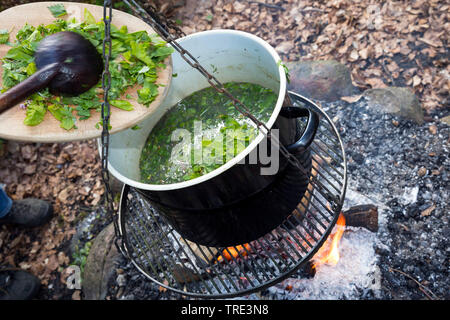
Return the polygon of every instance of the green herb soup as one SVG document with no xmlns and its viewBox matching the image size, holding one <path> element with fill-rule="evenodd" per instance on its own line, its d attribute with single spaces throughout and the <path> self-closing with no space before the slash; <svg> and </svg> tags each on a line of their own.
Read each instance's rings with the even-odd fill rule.
<svg viewBox="0 0 450 320">
<path fill-rule="evenodd" d="M 143 148 L 140 159 L 141 182 L 155 184 L 167 184 L 187 181 L 211 172 L 229 161 L 243 151 L 258 134 L 258 130 L 251 120 L 242 115 L 235 108 L 232 102 L 225 95 L 217 93 L 214 88 L 209 87 L 196 92 L 180 101 L 167 112 L 153 128 Z M 271 90 L 255 84 L 230 82 L 225 84 L 226 89 L 234 96 L 241 101 L 258 120 L 265 122 L 269 120 L 277 100 L 277 95 Z"/>
</svg>

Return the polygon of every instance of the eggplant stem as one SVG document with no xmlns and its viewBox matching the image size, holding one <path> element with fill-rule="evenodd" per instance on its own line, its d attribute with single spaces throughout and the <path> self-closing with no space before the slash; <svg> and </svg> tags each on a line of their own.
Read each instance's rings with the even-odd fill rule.
<svg viewBox="0 0 450 320">
<path fill-rule="evenodd" d="M 28 78 L 10 89 L 0 96 L 0 113 L 1 113 L 23 101 L 28 97 L 33 94 L 47 87 L 54 77 L 59 73 L 61 64 L 57 63 L 53 63 L 46 66 L 39 70 Z"/>
</svg>

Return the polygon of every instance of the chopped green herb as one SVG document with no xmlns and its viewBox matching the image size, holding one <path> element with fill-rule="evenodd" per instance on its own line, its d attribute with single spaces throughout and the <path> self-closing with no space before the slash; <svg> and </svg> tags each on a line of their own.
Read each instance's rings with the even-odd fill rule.
<svg viewBox="0 0 450 320">
<path fill-rule="evenodd" d="M 65 8 L 63 4 L 57 4 L 53 5 L 48 7 L 48 8 L 54 17 L 57 18 L 67 15 L 67 10 L 66 12 Z"/>
<path fill-rule="evenodd" d="M 9 31 L 4 29 L 0 29 L 0 44 L 6 44 L 8 42 L 9 38 Z"/>
<path fill-rule="evenodd" d="M 86 24 L 91 25 L 96 24 L 96 21 L 94 17 L 89 11 L 87 8 L 85 8 L 84 13 L 84 20 Z"/>
<path fill-rule="evenodd" d="M 124 100 L 111 100 L 110 103 L 113 106 L 123 110 L 129 111 L 134 110 L 134 108 L 132 104 L 128 101 Z"/>
<path fill-rule="evenodd" d="M 73 109 L 67 106 L 57 105 L 53 104 L 55 105 L 50 105 L 49 104 L 48 109 L 52 114 L 55 118 L 61 122 L 60 127 L 66 130 L 69 130 L 75 127 L 76 119 L 76 117 L 72 114 L 73 110 Z"/>
<path fill-rule="evenodd" d="M 158 91 L 157 86 L 155 83 L 149 81 L 145 81 L 143 89 L 139 90 L 138 91 L 138 95 L 139 97 L 138 102 L 147 105 L 154 101 L 155 99 L 158 95 Z"/>
<path fill-rule="evenodd" d="M 30 76 L 36 72 L 37 70 L 36 64 L 33 62 L 31 62 L 26 68 L 26 72 L 28 76 Z"/>
<path fill-rule="evenodd" d="M 42 122 L 47 111 L 45 107 L 43 102 L 39 101 L 34 101 L 29 104 L 28 105 L 26 111 L 26 117 L 24 120 L 24 124 L 30 126 L 35 126 L 41 123 Z"/>
<path fill-rule="evenodd" d="M 129 33 L 126 25 L 119 28 L 111 25 L 112 49 L 112 58 L 110 62 L 111 88 L 109 97 L 112 105 L 118 108 L 129 111 L 133 110 L 132 104 L 122 99 L 132 99 L 131 95 L 126 94 L 127 90 L 137 85 L 141 87 L 138 91 L 138 102 L 148 107 L 151 102 L 158 96 L 157 74 L 158 68 L 166 67 L 162 62 L 174 51 L 160 38 L 154 34 L 150 35 L 144 31 Z M 90 41 L 97 48 L 98 52 L 102 52 L 104 25 L 103 21 L 97 22 L 92 14 L 86 9 L 84 13 L 84 21 L 78 22 L 73 18 L 68 20 L 58 19 L 48 25 L 40 25 L 36 27 L 27 24 L 17 32 L 16 40 L 1 62 L 3 71 L 1 94 L 38 71 L 34 62 L 34 55 L 40 41 L 45 37 L 61 31 L 72 31 L 80 34 Z M 47 88 L 29 98 L 27 116 L 24 123 L 28 125 L 36 125 L 40 123 L 47 109 L 61 122 L 61 127 L 67 130 L 75 129 L 76 120 L 85 120 L 91 117 L 92 111 L 101 111 L 103 92 L 100 82 L 88 91 L 78 96 L 72 97 L 59 97 L 51 95 Z M 63 3 L 48 7 L 54 15 L 62 16 L 65 11 Z M 9 33 L 5 30 L 0 30 L 0 41 L 5 38 L 9 41 Z M 69 58 L 64 62 L 71 63 L 73 59 Z"/>
</svg>

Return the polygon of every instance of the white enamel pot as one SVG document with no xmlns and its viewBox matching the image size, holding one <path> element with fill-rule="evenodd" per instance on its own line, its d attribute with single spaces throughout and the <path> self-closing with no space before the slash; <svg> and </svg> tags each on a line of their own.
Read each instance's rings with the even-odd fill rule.
<svg viewBox="0 0 450 320">
<path fill-rule="evenodd" d="M 250 165 L 248 159 L 251 152 L 258 149 L 260 144 L 266 141 L 263 133 L 259 134 L 244 151 L 217 169 L 200 177 L 184 182 L 162 185 L 140 183 L 139 162 L 141 151 L 153 127 L 168 110 L 182 99 L 197 91 L 209 86 L 208 82 L 202 74 L 188 64 L 176 51 L 172 56 L 174 77 L 170 86 L 168 95 L 152 116 L 140 123 L 139 130 L 126 130 L 110 136 L 109 162 L 108 166 L 111 174 L 124 183 L 135 188 L 164 213 L 187 216 L 192 215 L 188 220 L 195 220 L 195 212 L 215 212 L 234 205 L 269 188 L 282 176 L 289 162 L 280 154 L 278 158 L 277 170 L 272 174 L 262 174 L 261 168 L 266 168 L 272 165 L 258 161 Z M 279 95 L 270 118 L 265 125 L 272 129 L 279 129 L 279 141 L 290 150 L 299 154 L 306 152 L 313 138 L 319 122 L 317 115 L 313 112 L 294 107 L 285 108 L 286 91 L 286 76 L 279 56 L 271 46 L 260 38 L 245 32 L 230 30 L 214 30 L 193 34 L 177 40 L 180 45 L 191 53 L 199 62 L 206 69 L 223 83 L 234 81 L 255 83 L 271 89 Z M 296 117 L 309 117 L 303 134 L 298 132 Z M 304 186 L 308 179 L 307 175 L 299 175 L 300 183 Z"/>
</svg>

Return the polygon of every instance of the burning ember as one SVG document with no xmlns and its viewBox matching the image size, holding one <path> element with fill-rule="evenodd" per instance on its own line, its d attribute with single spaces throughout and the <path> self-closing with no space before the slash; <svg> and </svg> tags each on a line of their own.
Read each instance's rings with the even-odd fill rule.
<svg viewBox="0 0 450 320">
<path fill-rule="evenodd" d="M 334 266 L 338 263 L 339 259 L 339 243 L 342 237 L 345 230 L 346 224 L 345 218 L 343 214 L 340 214 L 336 223 L 335 231 L 330 235 L 324 244 L 319 250 L 313 258 L 313 268 L 317 268 L 319 266 L 323 264 Z M 237 258 L 242 257 L 246 257 L 252 251 L 248 243 L 243 245 L 232 246 L 225 248 L 217 259 L 218 262 L 232 261 Z"/>
<path fill-rule="evenodd" d="M 337 264 L 339 260 L 339 252 L 338 245 L 343 235 L 345 228 L 345 218 L 343 214 L 340 214 L 336 224 L 336 232 L 332 233 L 325 243 L 319 250 L 316 254 L 313 259 L 314 261 L 313 268 L 316 268 L 321 265 L 324 264 L 332 265 L 333 266 Z"/>
<path fill-rule="evenodd" d="M 243 257 L 248 255 L 248 252 L 250 252 L 250 248 L 249 244 L 243 244 L 245 245 L 240 245 L 229 247 L 223 250 L 221 254 L 217 259 L 220 262 L 224 262 L 225 260 L 230 261 L 237 257 L 242 256 Z"/>
</svg>

